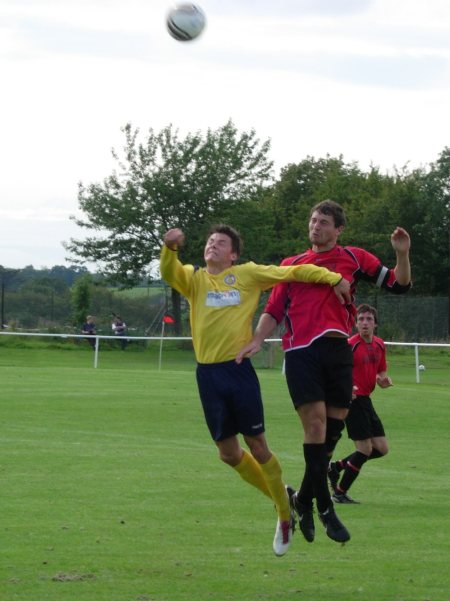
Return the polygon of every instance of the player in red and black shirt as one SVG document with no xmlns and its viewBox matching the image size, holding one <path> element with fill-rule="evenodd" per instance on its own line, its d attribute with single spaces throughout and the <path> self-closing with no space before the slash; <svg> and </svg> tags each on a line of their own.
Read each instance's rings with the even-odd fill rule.
<svg viewBox="0 0 450 601">
<path fill-rule="evenodd" d="M 384 341 L 374 334 L 377 324 L 377 312 L 375 308 L 366 304 L 361 304 L 357 309 L 356 326 L 358 333 L 351 337 L 348 341 L 353 353 L 353 381 L 354 395 L 347 417 L 345 421 L 349 438 L 354 441 L 356 451 L 343 459 L 330 463 L 328 474 L 334 493 L 332 497 L 336 503 L 359 503 L 346 494 L 350 487 L 358 476 L 362 467 L 366 461 L 384 456 L 388 451 L 388 446 L 383 425 L 375 410 L 370 396 L 377 383 L 382 389 L 393 385 L 391 379 L 387 374 L 386 351 Z M 341 470 L 345 471 L 340 479 Z"/>
<path fill-rule="evenodd" d="M 304 432 L 304 445 L 305 469 L 299 492 L 291 491 L 291 501 L 299 516 L 300 529 L 308 542 L 314 540 L 313 500 L 315 496 L 320 518 L 329 537 L 338 542 L 345 542 L 351 538 L 349 532 L 336 516 L 327 483 L 327 473 L 329 460 L 340 437 L 352 398 L 352 352 L 347 340 L 353 327 L 355 311 L 354 304 L 344 306 L 337 302 L 326 286 L 298 283 L 293 284 L 283 283 L 274 288 L 256 329 L 251 343 L 243 348 L 236 358 L 238 362 L 245 356 L 251 356 L 260 350 L 262 342 L 271 335 L 277 324 L 284 322 L 285 330 L 283 342 L 287 383 L 294 406 L 301 420 Z M 410 289 L 411 275 L 409 258 L 410 240 L 408 233 L 398 226 L 391 235 L 391 243 L 398 261 L 393 269 L 387 268 L 372 254 L 360 248 L 339 246 L 337 242 L 346 222 L 343 208 L 333 201 L 325 200 L 310 209 L 309 236 L 312 247 L 304 253 L 283 260 L 282 265 L 313 264 L 327 267 L 342 274 L 351 284 L 353 293 L 359 281 L 364 280 L 394 293 L 404 293 Z"/>
</svg>

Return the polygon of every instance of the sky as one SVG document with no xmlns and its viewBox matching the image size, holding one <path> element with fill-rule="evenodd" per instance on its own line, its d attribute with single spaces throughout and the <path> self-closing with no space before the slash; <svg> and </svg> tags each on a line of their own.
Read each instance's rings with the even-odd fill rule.
<svg viewBox="0 0 450 601">
<path fill-rule="evenodd" d="M 124 139 L 122 127 L 129 122 L 144 135 L 151 127 L 156 132 L 172 123 L 182 137 L 187 133 L 219 128 L 231 119 L 241 133 L 254 129 L 260 141 L 271 140 L 270 158 L 275 162 L 275 176 L 283 166 L 311 157 L 339 156 L 368 170 L 372 164 L 385 173 L 406 166 L 410 169 L 430 165 L 450 143 L 450 4 L 449 0 L 199 0 L 198 4 L 206 14 L 207 26 L 197 41 L 176 42 L 168 33 L 164 21 L 172 3 L 164 0 L 2 0 L 0 7 L 0 213 L 0 266 L 15 268 L 69 265 L 62 241 L 86 236 L 69 218 L 80 215 L 77 202 L 78 183 L 102 182 L 117 167 L 110 150 L 122 150 Z"/>
</svg>

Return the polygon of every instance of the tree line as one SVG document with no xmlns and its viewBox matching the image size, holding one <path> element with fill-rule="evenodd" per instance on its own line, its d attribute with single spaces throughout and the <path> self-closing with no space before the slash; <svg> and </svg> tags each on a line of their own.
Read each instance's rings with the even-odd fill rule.
<svg viewBox="0 0 450 601">
<path fill-rule="evenodd" d="M 142 282 L 141 294 L 130 295 L 124 294 L 110 285 L 101 274 L 91 273 L 85 268 L 57 266 L 51 268 L 35 269 L 31 266 L 21 269 L 10 269 L 0 266 L 0 278 L 1 294 L 0 298 L 1 326 L 11 329 L 36 329 L 46 331 L 61 331 L 79 333 L 81 324 L 84 323 L 88 314 L 95 314 L 99 332 L 109 335 L 111 331 L 112 314 L 122 314 L 135 332 L 141 335 L 151 330 L 153 321 L 164 308 L 166 294 L 163 284 L 159 282 L 151 289 Z M 159 321 L 155 326 L 155 332 L 158 332 Z"/>
<path fill-rule="evenodd" d="M 150 275 L 149 267 L 159 256 L 162 234 L 171 227 L 180 227 L 186 232 L 187 243 L 180 253 L 182 261 L 202 264 L 205 234 L 212 223 L 227 222 L 241 231 L 245 241 L 242 259 L 266 263 L 279 263 L 283 257 L 298 253 L 309 246 L 307 227 L 310 209 L 315 203 L 327 198 L 337 201 L 345 208 L 349 223 L 340 239 L 342 244 L 364 246 L 390 265 L 394 259 L 389 236 L 398 224 L 407 229 L 412 238 L 413 295 L 448 296 L 450 287 L 450 148 L 445 147 L 435 162 L 421 168 L 394 167 L 392 173 L 382 173 L 376 165 L 365 171 L 355 162 L 347 163 L 342 156 L 317 158 L 309 156 L 299 162 L 286 165 L 275 178 L 270 157 L 270 140 L 259 141 L 254 130 L 239 132 L 231 120 L 216 130 L 208 129 L 206 133 L 191 133 L 182 138 L 171 124 L 158 132 L 151 129 L 143 136 L 129 123 L 123 129 L 125 139 L 122 151 L 112 153 L 118 167 L 101 182 L 79 184 L 78 203 L 84 217 L 74 221 L 89 234 L 86 239 L 71 239 L 65 245 L 76 265 L 88 261 L 98 263 L 104 276 L 127 287 Z M 173 291 L 172 300 L 176 321 L 179 322 L 179 297 Z"/>
<path fill-rule="evenodd" d="M 158 132 L 151 129 L 144 135 L 129 123 L 123 128 L 124 144 L 120 152 L 113 150 L 116 168 L 100 182 L 79 183 L 78 202 L 83 218 L 72 218 L 87 235 L 82 239 L 71 239 L 64 244 L 71 257 L 73 281 L 65 283 L 70 288 L 83 273 L 85 262 L 95 263 L 104 282 L 129 287 L 153 277 L 151 266 L 158 260 L 162 236 L 169 227 L 180 227 L 186 232 L 187 243 L 180 253 L 181 260 L 202 265 L 204 240 L 211 223 L 226 222 L 240 230 L 244 238 L 244 250 L 241 260 L 278 264 L 284 257 L 300 252 L 309 246 L 307 225 L 311 206 L 326 198 L 334 199 L 345 208 L 349 223 L 340 239 L 342 244 L 362 246 L 370 250 L 389 266 L 394 260 L 389 236 L 397 224 L 407 229 L 412 239 L 411 258 L 414 284 L 410 294 L 448 297 L 450 288 L 450 148 L 444 148 L 435 162 L 419 168 L 393 167 L 392 173 L 382 173 L 376 165 L 364 170 L 355 162 L 346 162 L 342 156 L 317 158 L 309 156 L 298 162 L 287 164 L 275 177 L 270 153 L 270 140 L 260 141 L 254 130 L 239 132 L 230 119 L 223 127 L 181 136 L 171 124 Z M 172 290 L 172 308 L 177 325 L 181 323 L 179 295 Z M 64 279 L 70 275 L 57 267 Z"/>
</svg>

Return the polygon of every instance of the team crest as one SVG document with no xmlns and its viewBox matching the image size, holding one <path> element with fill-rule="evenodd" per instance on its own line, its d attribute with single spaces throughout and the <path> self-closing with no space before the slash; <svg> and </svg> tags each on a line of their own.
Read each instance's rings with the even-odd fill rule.
<svg viewBox="0 0 450 601">
<path fill-rule="evenodd" d="M 236 282 L 236 277 L 232 274 L 227 274 L 224 279 L 224 283 L 230 286 L 234 285 Z"/>
</svg>

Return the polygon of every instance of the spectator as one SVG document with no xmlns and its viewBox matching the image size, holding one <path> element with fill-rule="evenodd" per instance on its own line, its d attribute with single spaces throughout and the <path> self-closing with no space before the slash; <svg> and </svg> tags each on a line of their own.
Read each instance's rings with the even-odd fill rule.
<svg viewBox="0 0 450 601">
<path fill-rule="evenodd" d="M 127 345 L 128 341 L 126 337 L 127 328 L 126 324 L 119 315 L 114 314 L 112 325 L 112 329 L 115 336 L 119 337 L 119 339 L 121 350 L 125 350 Z"/>
<path fill-rule="evenodd" d="M 82 327 L 81 333 L 86 335 L 93 336 L 97 334 L 95 320 L 94 316 L 88 315 L 85 322 Z M 86 339 L 94 351 L 95 350 L 96 338 L 90 337 Z"/>
</svg>

